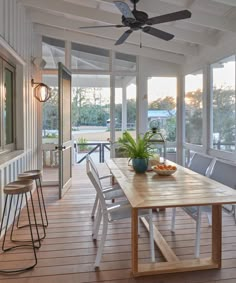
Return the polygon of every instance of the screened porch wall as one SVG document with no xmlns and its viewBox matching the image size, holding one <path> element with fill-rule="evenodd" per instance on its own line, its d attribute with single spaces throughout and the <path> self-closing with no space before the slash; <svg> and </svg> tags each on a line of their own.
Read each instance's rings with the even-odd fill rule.
<svg viewBox="0 0 236 283">
<path fill-rule="evenodd" d="M 37 44 L 37 37 L 33 32 L 33 26 L 28 16 L 26 10 L 18 0 L 0 0 L 0 52 L 4 59 L 12 63 L 16 68 L 16 139 L 15 143 L 16 147 L 16 151 L 0 157 L 0 215 L 2 211 L 2 205 L 4 200 L 3 191 L 3 186 L 7 183 L 16 179 L 18 173 L 24 170 L 38 167 L 37 166 L 37 124 L 37 103 L 35 99 L 32 95 L 31 78 L 34 77 L 33 68 L 31 61 L 33 57 L 40 56 L 41 48 L 39 44 Z"/>
<path fill-rule="evenodd" d="M 185 75 L 190 74 L 202 70 L 203 74 L 203 96 L 205 107 L 202 109 L 204 110 L 203 117 L 203 142 L 202 146 L 190 145 L 184 145 L 189 149 L 195 151 L 201 152 L 221 159 L 225 159 L 230 161 L 235 162 L 236 158 L 236 151 L 232 152 L 229 152 L 221 150 L 216 150 L 211 148 L 211 144 L 212 120 L 212 82 L 211 65 L 219 61 L 232 55 L 236 55 L 236 38 L 235 33 L 229 33 L 222 35 L 219 34 L 219 43 L 211 47 L 206 47 L 201 49 L 199 55 L 196 57 L 188 57 L 184 65 L 182 65 L 183 81 Z M 184 91 L 182 97 L 184 100 Z M 236 126 L 236 120 L 235 122 L 235 128 Z"/>
</svg>

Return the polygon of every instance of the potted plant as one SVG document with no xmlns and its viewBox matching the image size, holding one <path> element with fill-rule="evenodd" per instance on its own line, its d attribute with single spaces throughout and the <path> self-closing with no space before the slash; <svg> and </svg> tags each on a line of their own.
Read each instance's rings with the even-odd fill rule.
<svg viewBox="0 0 236 283">
<path fill-rule="evenodd" d="M 122 134 L 124 135 L 120 138 L 119 138 L 118 142 L 120 149 L 127 153 L 127 156 L 132 160 L 132 164 L 134 169 L 136 173 L 142 173 L 146 171 L 148 167 L 148 162 L 149 158 L 152 154 L 151 147 L 149 143 L 149 142 L 153 135 L 153 133 L 149 132 L 148 132 L 143 135 L 139 135 L 137 139 L 137 141 L 131 136 L 129 132 L 126 131 Z"/>
</svg>

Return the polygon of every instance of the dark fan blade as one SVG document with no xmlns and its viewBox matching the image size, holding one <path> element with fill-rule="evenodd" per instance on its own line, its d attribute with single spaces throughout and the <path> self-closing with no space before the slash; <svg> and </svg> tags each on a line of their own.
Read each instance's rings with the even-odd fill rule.
<svg viewBox="0 0 236 283">
<path fill-rule="evenodd" d="M 102 25 L 98 26 L 88 26 L 80 27 L 78 28 L 83 29 L 98 28 L 103 28 L 110 27 L 114 27 L 118 28 L 125 27 L 124 25 Z"/>
<path fill-rule="evenodd" d="M 127 3 L 120 1 L 114 1 L 114 3 L 116 6 L 120 11 L 125 18 L 132 19 L 135 21 L 136 21 L 136 20 L 132 12 Z"/>
<path fill-rule="evenodd" d="M 142 27 L 143 32 L 144 32 L 151 35 L 167 41 L 168 41 L 174 38 L 174 35 L 171 34 L 160 30 L 158 29 L 147 26 L 146 25 L 143 29 Z"/>
<path fill-rule="evenodd" d="M 179 20 L 186 19 L 191 17 L 191 12 L 187 10 L 183 10 L 181 11 L 180 11 L 172 13 L 159 16 L 151 18 L 147 20 L 146 24 L 151 25 L 153 25 L 168 22 Z"/>
<path fill-rule="evenodd" d="M 133 31 L 131 30 L 132 29 L 128 30 L 122 34 L 122 36 L 116 41 L 115 45 L 119 45 L 123 43 L 124 43 L 124 42 L 129 36 Z"/>
</svg>

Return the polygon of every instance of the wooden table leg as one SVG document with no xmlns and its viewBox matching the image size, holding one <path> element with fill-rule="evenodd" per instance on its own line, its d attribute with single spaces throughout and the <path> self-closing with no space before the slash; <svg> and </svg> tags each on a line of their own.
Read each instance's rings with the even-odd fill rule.
<svg viewBox="0 0 236 283">
<path fill-rule="evenodd" d="M 132 244 L 131 242 L 132 254 L 132 271 L 134 275 L 137 273 L 138 273 L 138 209 L 134 209 L 133 207 L 132 212 L 132 231 L 131 238 Z"/>
<path fill-rule="evenodd" d="M 222 206 L 220 205 L 213 205 L 212 208 L 212 258 L 213 262 L 214 262 L 218 264 L 218 268 L 221 268 L 222 252 Z"/>
</svg>

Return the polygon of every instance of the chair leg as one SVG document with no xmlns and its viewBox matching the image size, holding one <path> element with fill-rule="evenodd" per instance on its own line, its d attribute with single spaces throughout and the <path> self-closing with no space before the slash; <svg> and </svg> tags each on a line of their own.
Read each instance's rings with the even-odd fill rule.
<svg viewBox="0 0 236 283">
<path fill-rule="evenodd" d="M 91 218 L 94 219 L 94 218 L 98 204 L 98 196 L 96 195 L 95 201 L 93 207 L 91 215 Z"/>
<path fill-rule="evenodd" d="M 99 267 L 103 251 L 104 245 L 106 240 L 108 225 L 108 219 L 106 215 L 104 218 L 103 216 L 103 221 L 102 236 L 99 246 L 96 257 L 94 267 L 97 268 Z"/>
<path fill-rule="evenodd" d="M 176 208 L 173 208 L 172 210 L 172 214 L 171 227 L 171 231 L 174 232 L 175 232 L 175 224 L 176 212 Z"/>
<path fill-rule="evenodd" d="M 100 205 L 98 206 L 98 210 L 97 214 L 93 228 L 93 240 L 96 240 L 97 239 L 100 226 L 102 218 L 102 213 Z"/>
<path fill-rule="evenodd" d="M 155 256 L 154 243 L 153 228 L 152 213 L 152 209 L 149 209 L 149 232 L 150 240 L 149 238 L 150 242 L 150 249 L 151 261 L 154 262 L 155 262 Z"/>
<path fill-rule="evenodd" d="M 197 211 L 198 209 L 197 214 L 196 229 L 196 233 L 195 250 L 195 257 L 198 258 L 199 258 L 200 254 L 200 245 L 201 229 L 201 206 L 198 206 Z"/>
</svg>

